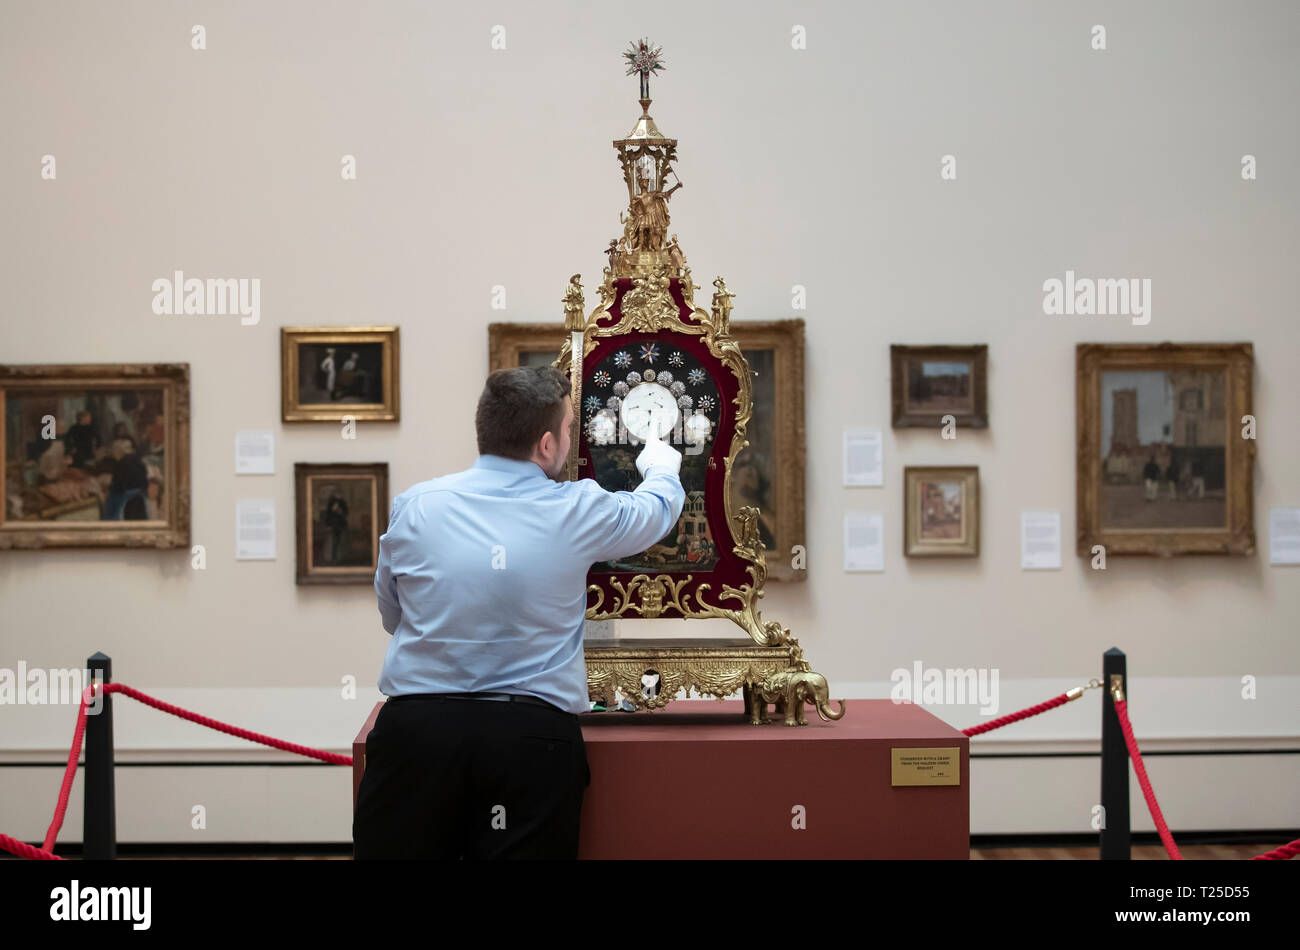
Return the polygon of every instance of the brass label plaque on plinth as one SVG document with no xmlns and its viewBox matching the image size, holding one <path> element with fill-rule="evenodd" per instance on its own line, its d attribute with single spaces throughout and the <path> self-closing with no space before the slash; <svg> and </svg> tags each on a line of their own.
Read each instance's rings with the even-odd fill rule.
<svg viewBox="0 0 1300 950">
<path fill-rule="evenodd" d="M 891 786 L 960 785 L 960 747 L 930 747 L 926 748 L 891 748 Z"/>
</svg>

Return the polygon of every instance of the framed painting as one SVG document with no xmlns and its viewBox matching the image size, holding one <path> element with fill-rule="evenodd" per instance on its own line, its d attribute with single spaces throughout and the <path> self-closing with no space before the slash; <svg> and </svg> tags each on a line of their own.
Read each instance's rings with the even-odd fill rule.
<svg viewBox="0 0 1300 950">
<path fill-rule="evenodd" d="M 400 417 L 399 352 L 398 327 L 281 327 L 282 385 L 282 422 L 342 421 L 348 415 L 359 421 L 398 421 Z"/>
<path fill-rule="evenodd" d="M 1091 557 L 1099 544 L 1110 554 L 1172 555 L 1203 554 L 1254 554 L 1253 475 L 1255 448 L 1252 425 L 1244 417 L 1252 412 L 1253 345 L 1249 343 L 1084 344 L 1076 347 L 1077 511 L 1077 549 L 1080 556 Z"/>
<path fill-rule="evenodd" d="M 190 542 L 190 400 L 188 364 L 0 365 L 0 441 L 4 454 L 4 504 L 0 512 L 0 548 L 89 547 L 189 548 Z"/>
<path fill-rule="evenodd" d="M 804 320 L 800 319 L 764 321 L 730 320 L 730 327 L 753 373 L 753 410 L 746 433 L 749 444 L 737 458 L 728 483 L 734 511 L 745 505 L 759 508 L 758 529 L 767 553 L 768 580 L 803 581 L 807 569 L 793 567 L 795 545 L 805 545 L 805 521 Z M 505 367 L 553 364 L 566 338 L 562 323 L 489 323 L 489 372 Z"/>
<path fill-rule="evenodd" d="M 980 515 L 978 466 L 952 466 L 930 467 L 909 466 L 904 469 L 905 512 L 904 555 L 911 557 L 978 556 Z"/>
<path fill-rule="evenodd" d="M 296 581 L 298 585 L 372 584 L 377 566 L 379 538 L 387 528 L 389 507 L 387 463 L 343 463 L 333 464 L 295 463 Z"/>
<path fill-rule="evenodd" d="M 919 427 L 941 427 L 947 414 L 953 416 L 958 428 L 986 428 L 988 424 L 987 393 L 987 344 L 961 346 L 920 346 L 890 345 L 892 426 L 896 428 Z"/>
</svg>

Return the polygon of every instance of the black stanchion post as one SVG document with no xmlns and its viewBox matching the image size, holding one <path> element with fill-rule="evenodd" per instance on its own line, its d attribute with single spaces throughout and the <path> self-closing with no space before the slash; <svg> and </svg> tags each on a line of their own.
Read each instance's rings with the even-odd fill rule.
<svg viewBox="0 0 1300 950">
<path fill-rule="evenodd" d="M 84 740 L 85 744 L 83 838 L 83 857 L 87 860 L 115 860 L 116 854 L 114 757 L 111 694 L 99 695 L 100 710 L 95 714 L 93 704 L 88 710 Z M 100 651 L 88 658 L 87 664 L 91 677 L 103 686 L 111 682 L 111 659 Z"/>
<path fill-rule="evenodd" d="M 1126 698 L 1127 692 L 1126 655 L 1117 648 L 1112 648 L 1103 654 L 1103 690 L 1101 736 L 1101 799 L 1103 823 L 1100 832 L 1100 859 L 1105 860 L 1129 860 L 1131 856 L 1131 840 L 1129 794 L 1129 763 L 1126 745 L 1114 703 L 1112 688 L 1117 678 Z"/>
</svg>

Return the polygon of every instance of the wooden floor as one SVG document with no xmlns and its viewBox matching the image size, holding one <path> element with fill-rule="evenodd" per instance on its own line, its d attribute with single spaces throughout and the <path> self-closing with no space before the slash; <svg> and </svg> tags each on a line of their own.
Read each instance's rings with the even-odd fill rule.
<svg viewBox="0 0 1300 950">
<path fill-rule="evenodd" d="M 153 846 L 144 854 L 131 854 L 128 846 L 127 853 L 118 856 L 122 860 L 352 860 L 351 847 L 344 846 L 305 847 L 301 849 L 247 850 L 195 851 L 179 846 L 174 850 Z M 1071 860 L 1098 861 L 1097 846 L 1067 845 L 1055 847 L 1002 846 L 971 848 L 970 859 L 1007 861 L 1028 860 Z M 1185 860 L 1244 860 L 1266 852 L 1283 842 L 1274 843 L 1232 844 L 1208 844 L 1179 846 L 1179 852 Z M 1168 860 L 1163 845 L 1157 844 L 1134 845 L 1131 850 L 1131 860 Z M 19 859 L 0 850 L 0 860 Z M 77 860 L 81 855 L 73 851 L 64 856 Z"/>
<path fill-rule="evenodd" d="M 1065 847 L 996 847 L 971 849 L 970 860 L 1075 860 L 1094 861 L 1099 859 L 1097 847 L 1069 846 Z M 351 853 L 290 853 L 274 854 L 256 853 L 204 854 L 186 853 L 181 850 L 176 852 L 144 855 L 121 855 L 120 860 L 351 860 Z M 1184 860 L 1245 860 L 1268 850 L 1274 845 L 1193 845 L 1179 848 Z M 1162 845 L 1133 845 L 1132 860 L 1169 860 Z M 8 856 L 0 852 L 0 861 Z"/>
<path fill-rule="evenodd" d="M 1098 860 L 1098 847 L 1021 847 L 972 849 L 970 854 L 971 860 Z M 1179 852 L 1185 860 L 1243 860 L 1265 852 L 1277 845 L 1235 845 L 1207 845 L 1179 846 Z M 1170 860 L 1162 844 L 1151 845 L 1134 845 L 1131 850 L 1131 860 Z"/>
</svg>

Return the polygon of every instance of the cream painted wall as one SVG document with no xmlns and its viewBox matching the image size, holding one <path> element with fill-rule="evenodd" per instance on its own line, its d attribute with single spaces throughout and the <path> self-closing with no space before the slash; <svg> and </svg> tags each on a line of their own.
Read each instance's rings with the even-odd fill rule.
<svg viewBox="0 0 1300 950">
<path fill-rule="evenodd" d="M 884 695 L 891 669 L 913 665 L 996 668 L 1007 685 L 1096 675 L 1102 650 L 1121 645 L 1136 679 L 1160 678 L 1161 716 L 1189 741 L 1222 734 L 1300 739 L 1295 706 L 1243 704 L 1231 684 L 1247 673 L 1295 686 L 1300 570 L 1267 565 L 1267 508 L 1300 504 L 1300 453 L 1291 420 L 1300 398 L 1294 283 L 1300 209 L 1294 43 L 1300 10 L 1291 3 L 700 4 L 665 0 L 644 17 L 619 4 L 229 3 L 4 4 L 0 14 L 0 269 L 6 291 L 0 363 L 189 361 L 192 369 L 194 542 L 207 546 L 208 569 L 196 573 L 180 551 L 0 552 L 0 666 L 70 667 L 98 648 L 112 655 L 117 678 L 144 689 L 264 690 L 256 728 L 294 738 L 305 735 L 298 690 L 325 691 L 347 674 L 373 685 L 386 644 L 370 590 L 294 587 L 293 462 L 388 460 L 392 492 L 474 461 L 473 408 L 486 371 L 486 325 L 493 320 L 558 320 L 565 280 L 579 270 L 593 289 L 625 195 L 609 142 L 629 130 L 639 110 L 618 53 L 642 34 L 663 45 L 669 70 L 651 81 L 656 122 L 680 143 L 673 225 L 699 278 L 723 274 L 737 295 L 735 319 L 807 319 L 808 583 L 769 588 L 763 610 L 795 631 L 813 663 L 848 695 Z M 1074 557 L 1073 351 L 1076 341 L 1253 341 L 1256 349 L 1255 411 L 1260 420 L 1255 519 L 1262 557 L 1112 561 L 1103 574 Z M 368 425 L 349 443 L 330 425 L 285 427 L 279 421 L 279 326 L 394 322 L 402 331 L 402 423 Z M 988 343 L 991 428 L 942 443 L 934 433 L 889 429 L 889 343 Z M 902 466 L 929 463 L 979 464 L 984 505 L 980 559 L 951 564 L 901 557 Z M 1043 316 L 1041 284 L 1067 271 L 1153 280 L 1153 320 Z M 154 316 L 151 283 L 178 268 L 189 276 L 260 278 L 262 318 Z M 1060 509 L 1066 543 L 1061 572 L 1021 572 L 1017 521 L 1022 508 Z M 233 560 L 235 499 L 275 497 L 281 533 L 275 562 Z M 842 514 L 847 508 L 885 513 L 885 573 L 841 572 Z M 840 486 L 843 426 L 885 429 L 885 488 Z M 70 711 L 46 708 L 33 721 L 0 713 L 0 753 L 65 747 Z M 278 475 L 233 476 L 233 433 L 249 427 L 276 430 Z M 127 741 L 147 749 L 166 726 L 143 723 Z M 1217 826 L 1248 820 L 1246 793 Z M 1259 180 L 1240 180 L 1244 153 L 1258 156 Z M 958 180 L 939 180 L 942 155 L 956 155 Z M 1106 25 L 1108 50 L 1090 49 L 1092 24 Z M 807 287 L 807 311 L 791 311 L 792 286 Z M 339 177 L 343 155 L 356 155 L 358 180 Z M 56 156 L 58 180 L 40 179 L 44 154 Z M 793 25 L 807 27 L 807 50 L 790 49 Z M 207 50 L 189 46 L 194 23 L 207 28 Z M 978 720 L 972 707 L 944 715 L 959 726 Z M 505 26 L 507 50 L 490 49 L 493 25 Z M 507 309 L 490 308 L 493 286 L 506 287 Z"/>
</svg>

